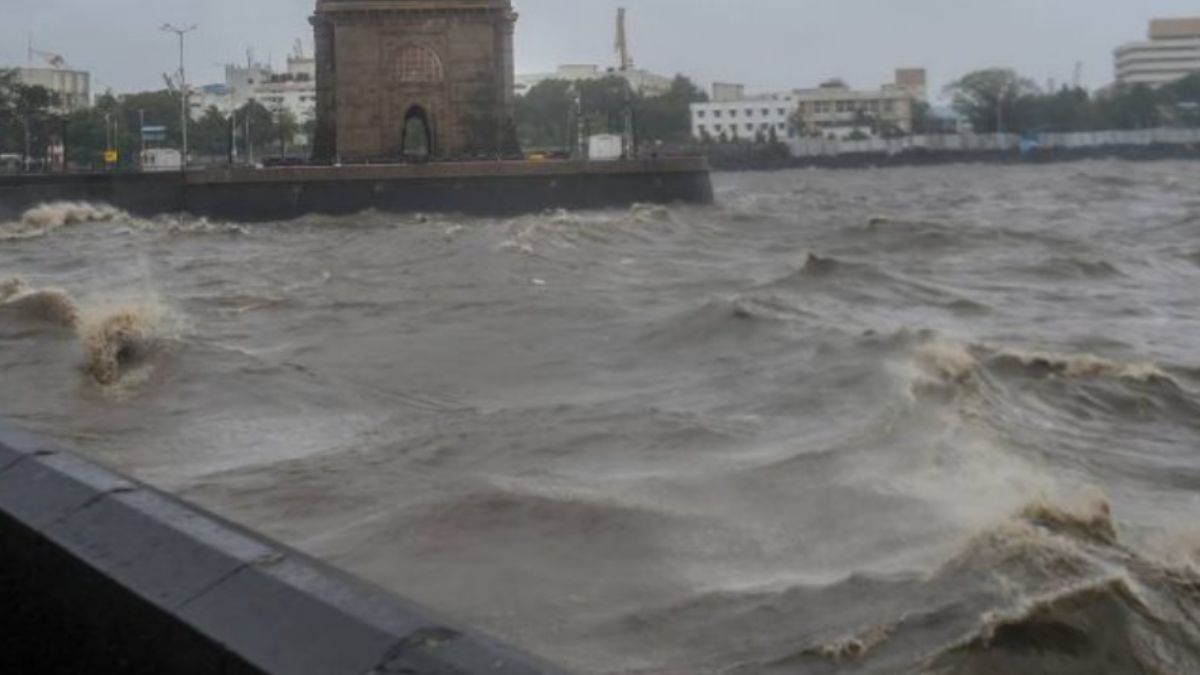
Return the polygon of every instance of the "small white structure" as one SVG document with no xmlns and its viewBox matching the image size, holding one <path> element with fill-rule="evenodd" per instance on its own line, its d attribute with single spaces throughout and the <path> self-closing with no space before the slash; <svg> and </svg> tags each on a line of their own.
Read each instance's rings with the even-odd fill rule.
<svg viewBox="0 0 1200 675">
<path fill-rule="evenodd" d="M 181 154 L 179 150 L 171 148 L 146 149 L 141 155 L 141 167 L 144 172 L 151 172 L 180 171 L 182 167 Z"/>
<path fill-rule="evenodd" d="M 592 161 L 615 161 L 621 159 L 624 153 L 624 145 L 622 136 L 614 134 L 601 134 L 588 137 L 588 159 Z"/>
</svg>

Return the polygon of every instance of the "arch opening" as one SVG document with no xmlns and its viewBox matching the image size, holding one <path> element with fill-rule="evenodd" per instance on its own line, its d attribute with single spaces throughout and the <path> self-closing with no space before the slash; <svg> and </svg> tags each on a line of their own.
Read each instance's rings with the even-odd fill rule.
<svg viewBox="0 0 1200 675">
<path fill-rule="evenodd" d="M 401 137 L 401 155 L 406 159 L 422 160 L 431 158 L 434 154 L 435 149 L 433 132 L 428 112 L 422 106 L 413 105 L 405 113 Z"/>
</svg>

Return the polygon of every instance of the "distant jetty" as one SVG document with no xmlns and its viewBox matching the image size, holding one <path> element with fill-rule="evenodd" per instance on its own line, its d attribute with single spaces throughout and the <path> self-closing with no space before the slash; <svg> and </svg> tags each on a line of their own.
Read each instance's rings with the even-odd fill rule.
<svg viewBox="0 0 1200 675">
<path fill-rule="evenodd" d="M 309 214 L 348 215 L 371 209 L 395 213 L 446 212 L 504 216 L 559 208 L 586 209 L 626 206 L 635 203 L 712 203 L 713 192 L 707 159 L 698 157 L 673 157 L 605 162 L 547 161 L 496 161 L 220 169 L 167 173 L 110 173 L 18 175 L 0 176 L 0 220 L 11 220 L 38 204 L 67 201 L 108 204 L 142 217 L 178 213 L 243 222 L 293 219 Z"/>
</svg>

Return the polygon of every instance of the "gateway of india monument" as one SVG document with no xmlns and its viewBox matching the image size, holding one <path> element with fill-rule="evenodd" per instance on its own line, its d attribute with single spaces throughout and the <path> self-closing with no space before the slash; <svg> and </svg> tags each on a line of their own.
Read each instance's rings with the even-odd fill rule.
<svg viewBox="0 0 1200 675">
<path fill-rule="evenodd" d="M 313 148 L 315 160 L 358 162 L 400 160 L 407 158 L 452 159 L 506 155 L 518 152 L 513 115 L 513 39 L 516 17 L 510 0 L 318 0 L 311 22 L 314 28 L 317 65 L 317 132 Z"/>
</svg>

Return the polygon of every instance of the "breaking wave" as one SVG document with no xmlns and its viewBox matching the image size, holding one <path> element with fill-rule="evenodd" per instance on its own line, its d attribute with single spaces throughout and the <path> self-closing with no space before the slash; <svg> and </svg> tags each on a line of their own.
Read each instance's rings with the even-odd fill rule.
<svg viewBox="0 0 1200 675">
<path fill-rule="evenodd" d="M 1145 362 L 1123 362 L 1088 354 L 1064 354 L 960 342 L 943 337 L 932 331 L 901 331 L 892 337 L 894 343 L 911 347 L 914 361 L 918 364 L 922 373 L 937 382 L 955 384 L 965 387 L 977 387 L 982 376 L 990 374 L 1000 375 L 1011 374 L 1037 379 L 1054 378 L 1065 380 L 1112 380 L 1151 386 L 1161 394 L 1177 397 L 1191 396 L 1182 384 L 1158 364 Z"/>
<path fill-rule="evenodd" d="M 82 202 L 51 202 L 27 210 L 17 222 L 0 224 L 0 241 L 26 239 L 44 236 L 54 231 L 68 226 L 90 222 L 109 222 L 129 219 L 128 214 L 121 210 L 107 205 L 99 205 Z"/>
<path fill-rule="evenodd" d="M 31 289 L 23 279 L 13 278 L 0 283 L 0 308 L 31 320 L 46 322 L 73 329 L 79 321 L 79 311 L 73 299 L 62 289 Z"/>
<path fill-rule="evenodd" d="M 954 576 L 985 572 L 1001 580 L 1011 600 L 983 612 L 973 630 L 937 655 L 932 673 L 983 675 L 1007 673 L 1094 673 L 1099 674 L 1200 672 L 1200 574 L 1192 567 L 1171 566 L 1122 543 L 1109 502 L 1097 496 L 1081 507 L 1065 507 L 1042 499 L 1027 506 L 1009 523 L 980 535 L 941 574 Z"/>
<path fill-rule="evenodd" d="M 164 340 L 170 336 L 171 313 L 156 299 L 106 303 L 82 307 L 71 295 L 60 289 L 33 289 L 22 279 L 14 278 L 0 283 L 0 310 L 14 313 L 26 320 L 48 323 L 72 330 L 76 333 L 84 349 L 83 369 L 95 383 L 105 387 L 120 385 L 126 376 L 146 365 L 149 358 L 160 350 Z"/>
</svg>

